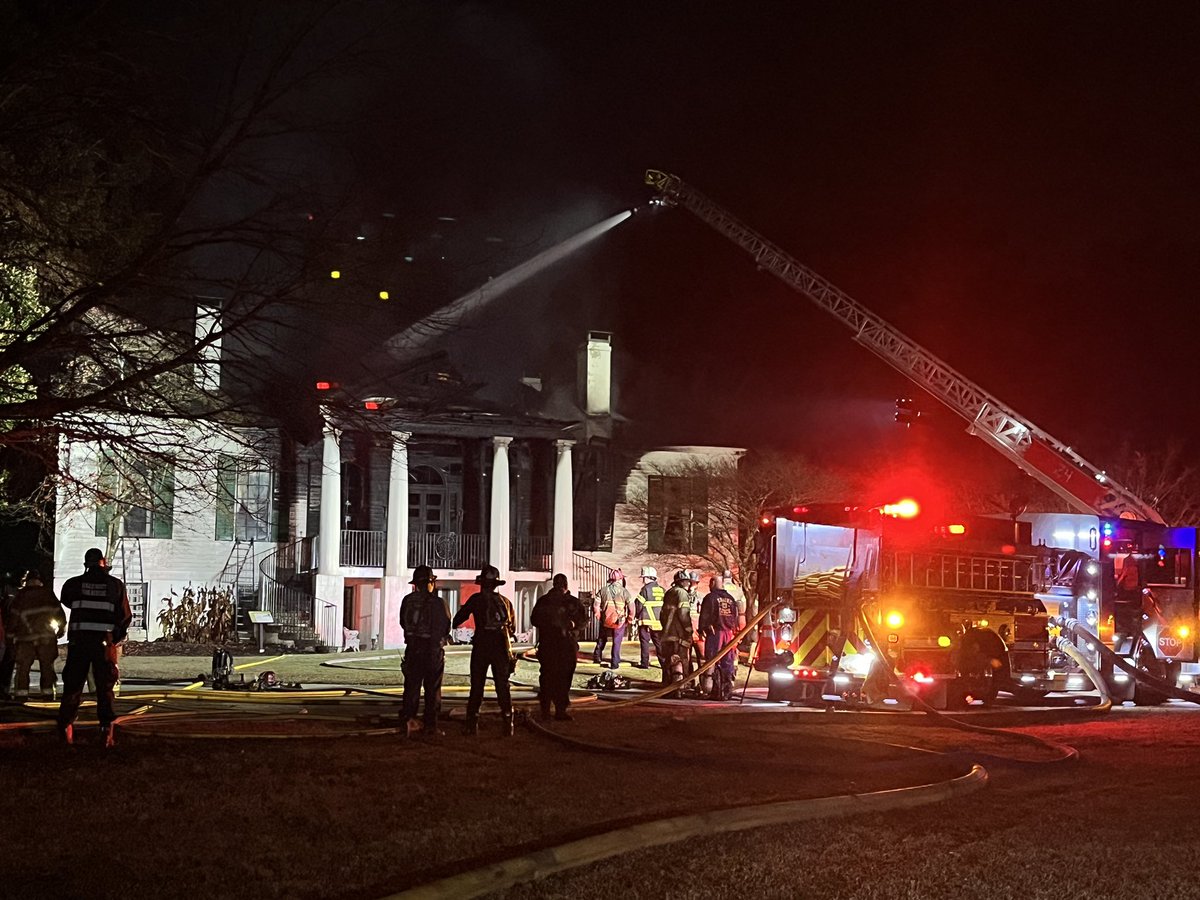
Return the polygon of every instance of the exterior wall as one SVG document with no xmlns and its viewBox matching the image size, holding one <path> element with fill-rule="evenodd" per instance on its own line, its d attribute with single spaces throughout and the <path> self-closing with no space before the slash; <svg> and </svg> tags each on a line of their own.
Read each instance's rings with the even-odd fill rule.
<svg viewBox="0 0 1200 900">
<path fill-rule="evenodd" d="M 118 553 L 110 560 L 114 574 L 128 581 L 148 583 L 145 639 L 152 640 L 161 635 L 155 619 L 163 604 L 161 599 L 190 586 L 212 585 L 224 568 L 236 543 L 230 540 L 216 540 L 215 470 L 209 473 L 198 473 L 184 470 L 176 470 L 172 538 L 124 538 L 130 561 L 123 572 Z M 84 554 L 90 547 L 99 547 L 107 553 L 113 549 L 106 546 L 106 538 L 95 535 L 96 505 L 77 506 L 60 492 L 54 535 L 54 588 L 59 592 L 66 579 L 82 572 Z M 96 477 L 97 461 L 94 452 L 84 445 L 70 445 L 66 461 L 74 478 L 85 482 Z M 257 574 L 259 562 L 276 548 L 273 541 L 255 543 L 253 556 L 245 562 Z M 217 441 L 211 448 L 212 459 L 220 452 L 238 453 L 241 449 L 229 441 Z M 140 546 L 140 562 L 133 563 L 132 558 Z"/>
<path fill-rule="evenodd" d="M 659 581 L 664 587 L 669 585 L 675 570 L 682 567 L 699 569 L 703 578 L 712 573 L 710 564 L 699 558 L 680 554 L 656 555 L 647 552 L 647 518 L 644 506 L 647 493 L 647 477 L 654 474 L 669 475 L 684 468 L 690 474 L 705 467 L 720 467 L 737 461 L 745 452 L 742 448 L 722 447 L 683 446 L 656 449 L 643 454 L 630 472 L 620 496 L 626 500 L 617 503 L 614 518 L 613 550 L 609 552 L 589 552 L 584 555 L 611 568 L 622 568 L 630 589 L 640 589 L 640 567 L 653 565 L 658 571 Z"/>
</svg>

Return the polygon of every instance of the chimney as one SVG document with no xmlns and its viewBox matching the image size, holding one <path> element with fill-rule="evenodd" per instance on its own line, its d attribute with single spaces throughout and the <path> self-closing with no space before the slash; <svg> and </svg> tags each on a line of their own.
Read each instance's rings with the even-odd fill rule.
<svg viewBox="0 0 1200 900">
<path fill-rule="evenodd" d="M 578 360 L 578 382 L 579 404 L 588 416 L 607 416 L 611 414 L 611 362 L 612 334 L 605 332 L 589 331 L 586 343 L 580 348 Z"/>
<path fill-rule="evenodd" d="M 198 358 L 193 368 L 195 386 L 204 392 L 215 392 L 220 388 L 221 337 L 216 339 L 198 349 Z M 212 334 L 220 329 L 220 311 L 217 305 L 200 301 L 196 307 L 195 338 L 197 346 L 208 339 Z"/>
</svg>

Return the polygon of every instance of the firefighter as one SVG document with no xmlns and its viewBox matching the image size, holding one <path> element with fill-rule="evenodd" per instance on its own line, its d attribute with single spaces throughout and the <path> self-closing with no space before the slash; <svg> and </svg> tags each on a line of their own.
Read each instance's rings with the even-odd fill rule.
<svg viewBox="0 0 1200 900">
<path fill-rule="evenodd" d="M 406 736 L 410 737 L 422 730 L 432 738 L 445 734 L 436 726 L 441 703 L 441 693 L 445 664 L 444 647 L 449 635 L 451 623 L 449 608 L 445 599 L 435 592 L 436 578 L 431 567 L 423 565 L 415 567 L 411 583 L 413 590 L 402 600 L 399 617 L 404 634 L 405 650 L 402 666 L 404 677 L 401 724 Z M 416 718 L 422 686 L 425 698 L 423 723 Z"/>
<path fill-rule="evenodd" d="M 509 679 L 515 665 L 515 659 L 512 654 L 511 639 L 515 631 L 515 617 L 512 602 L 495 590 L 506 582 L 500 579 L 498 568 L 485 564 L 475 582 L 481 590 L 470 597 L 454 616 L 453 626 L 457 628 L 464 624 L 468 617 L 473 617 L 474 629 L 470 667 L 470 689 L 464 733 L 472 735 L 478 732 L 478 715 L 482 702 L 487 673 L 490 668 L 503 719 L 502 732 L 505 736 L 513 735 L 513 718 Z"/>
<path fill-rule="evenodd" d="M 84 559 L 85 573 L 66 580 L 62 592 L 62 603 L 70 611 L 67 657 L 63 672 L 63 695 L 58 715 L 58 728 L 66 744 L 73 743 L 73 724 L 77 714 L 84 684 L 90 671 L 93 676 L 104 747 L 112 747 L 114 742 L 112 724 L 114 719 L 113 694 L 118 677 L 118 645 L 127 635 L 132 616 L 124 582 L 107 573 L 108 564 L 101 549 L 92 548 L 86 551 Z"/>
<path fill-rule="evenodd" d="M 1116 575 L 1116 595 L 1113 609 L 1114 627 L 1114 638 L 1118 635 L 1127 636 L 1130 642 L 1127 653 L 1132 654 L 1137 653 L 1139 640 L 1142 634 L 1143 596 L 1140 571 L 1134 550 L 1130 550 L 1123 562 L 1121 570 Z M 1119 645 L 1114 639 L 1114 648 L 1120 653 Z"/>
<path fill-rule="evenodd" d="M 704 659 L 706 663 L 719 655 L 723 647 L 728 644 L 745 623 L 744 613 L 739 613 L 737 601 L 724 587 L 724 579 L 720 576 L 712 576 L 709 584 L 710 590 L 703 599 L 699 619 L 699 632 L 704 642 Z M 732 648 L 721 657 L 712 671 L 711 687 L 708 692 L 709 699 L 724 701 L 732 698 L 734 672 L 733 671 L 736 649 Z"/>
<path fill-rule="evenodd" d="M 34 569 L 25 574 L 23 585 L 14 600 L 11 612 L 14 634 L 16 674 L 16 695 L 18 699 L 25 699 L 29 693 L 31 668 L 35 659 L 39 662 L 41 694 L 53 699 L 56 680 L 54 666 L 58 656 L 57 640 L 65 634 L 66 616 L 62 606 L 51 589 L 44 586 L 40 574 Z"/>
<path fill-rule="evenodd" d="M 695 573 L 684 569 L 675 573 L 673 586 L 666 591 L 663 597 L 660 666 L 662 670 L 662 683 L 667 684 L 681 682 L 690 669 L 690 656 L 694 633 L 691 616 L 691 596 L 694 592 Z"/>
<path fill-rule="evenodd" d="M 605 647 L 611 637 L 612 645 L 610 668 L 616 670 L 620 667 L 622 642 L 628 626 L 633 623 L 633 608 L 632 599 L 624 584 L 624 575 L 620 568 L 610 571 L 606 585 L 598 593 L 593 603 L 593 617 L 599 621 L 599 631 L 593 655 L 593 663 L 601 664 Z"/>
<path fill-rule="evenodd" d="M 537 600 L 531 613 L 531 624 L 538 629 L 539 693 L 540 710 L 543 718 L 549 717 L 552 703 L 555 710 L 555 719 L 568 722 L 573 717 L 568 713 L 570 691 L 577 660 L 579 634 L 586 624 L 587 612 L 583 603 L 569 592 L 568 578 L 563 574 L 555 574 L 552 589 Z"/>
<path fill-rule="evenodd" d="M 652 565 L 641 568 L 643 586 L 636 599 L 635 613 L 638 623 L 638 634 L 640 649 L 640 659 L 639 668 L 646 669 L 650 668 L 649 657 L 650 646 L 653 645 L 656 657 L 660 659 L 661 667 L 661 610 L 665 591 L 657 581 L 657 571 Z"/>
</svg>

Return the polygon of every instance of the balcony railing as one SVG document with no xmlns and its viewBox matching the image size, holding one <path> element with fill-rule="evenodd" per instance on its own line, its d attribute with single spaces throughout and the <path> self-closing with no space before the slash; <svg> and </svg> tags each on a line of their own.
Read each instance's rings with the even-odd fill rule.
<svg viewBox="0 0 1200 900">
<path fill-rule="evenodd" d="M 510 561 L 511 569 L 517 571 L 531 571 L 548 572 L 551 566 L 552 550 L 552 539 L 547 537 L 512 538 L 510 553 Z"/>
<path fill-rule="evenodd" d="M 440 569 L 480 569 L 487 561 L 487 539 L 486 535 L 472 534 L 447 533 L 443 534 L 413 534 L 409 535 L 408 560 L 409 566 L 426 565 Z"/>
<path fill-rule="evenodd" d="M 386 531 L 342 530 L 340 561 L 341 566 L 382 568 L 385 563 L 386 541 Z"/>
</svg>

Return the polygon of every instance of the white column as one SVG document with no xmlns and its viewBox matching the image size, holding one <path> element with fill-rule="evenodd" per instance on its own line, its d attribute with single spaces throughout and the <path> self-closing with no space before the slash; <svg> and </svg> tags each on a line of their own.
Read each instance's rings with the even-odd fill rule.
<svg viewBox="0 0 1200 900">
<path fill-rule="evenodd" d="M 491 505 L 489 527 L 489 563 L 499 570 L 501 578 L 507 580 L 510 567 L 511 524 L 510 519 L 510 480 L 508 450 L 513 438 L 497 436 L 493 438 L 494 451 L 491 478 Z"/>
<path fill-rule="evenodd" d="M 384 577 L 379 596 L 380 611 L 376 628 L 377 648 L 396 647 L 402 645 L 402 633 L 399 627 L 399 606 L 409 588 L 407 575 L 409 571 L 408 549 L 408 440 L 412 437 L 410 432 L 392 432 L 392 448 L 389 478 L 387 524 Z"/>
<path fill-rule="evenodd" d="M 409 564 L 407 557 L 408 531 L 408 452 L 407 443 L 412 434 L 408 432 L 392 432 L 392 447 L 389 477 L 385 563 L 385 575 L 389 576 L 406 574 Z"/>
<path fill-rule="evenodd" d="M 317 602 L 314 611 L 314 620 L 321 637 L 330 645 L 341 647 L 345 582 L 340 563 L 340 552 L 343 517 L 341 486 L 341 455 L 338 432 L 327 419 L 324 429 L 321 482 L 321 505 L 319 518 L 318 551 L 318 570 L 314 583 Z"/>
<path fill-rule="evenodd" d="M 341 456 L 338 432 L 327 420 L 324 431 L 321 482 L 321 503 L 319 521 L 320 525 L 318 539 L 319 570 L 322 574 L 341 575 L 340 552 L 343 515 L 341 488 Z"/>
<path fill-rule="evenodd" d="M 555 471 L 552 537 L 552 574 L 562 573 L 570 576 L 573 550 L 573 492 L 572 447 L 575 442 L 567 440 L 556 440 L 555 444 L 557 455 Z"/>
</svg>

